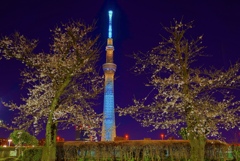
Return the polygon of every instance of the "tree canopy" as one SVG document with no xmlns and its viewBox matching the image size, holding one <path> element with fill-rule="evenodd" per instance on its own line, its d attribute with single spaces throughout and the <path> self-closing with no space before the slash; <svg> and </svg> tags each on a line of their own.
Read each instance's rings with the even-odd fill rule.
<svg viewBox="0 0 240 161">
<path fill-rule="evenodd" d="M 153 98 L 148 97 L 148 96 L 140 100 L 134 99 L 134 105 L 128 107 L 123 109 L 119 108 L 120 115 L 130 114 L 145 126 L 151 126 L 155 129 L 171 129 L 173 132 L 181 126 L 186 126 L 186 124 L 194 125 L 193 131 L 200 134 L 216 136 L 219 128 L 231 129 L 239 125 L 239 117 L 235 117 L 239 115 L 239 101 L 234 95 L 233 90 L 240 89 L 239 63 L 234 64 L 228 70 L 211 68 L 210 70 L 192 65 L 196 61 L 199 56 L 203 56 L 203 46 L 201 46 L 203 36 L 199 36 L 196 40 L 186 38 L 186 32 L 192 28 L 192 22 L 185 24 L 175 21 L 173 26 L 163 28 L 169 33 L 169 37 L 162 37 L 162 40 L 158 46 L 146 53 L 139 52 L 134 54 L 134 58 L 136 62 L 134 69 L 135 72 L 140 73 L 144 72 L 150 75 L 149 82 L 145 85 L 152 87 L 155 92 L 152 92 L 154 96 Z"/>
<path fill-rule="evenodd" d="M 169 36 L 168 37 L 162 36 L 162 40 L 157 47 L 155 47 L 146 53 L 141 52 L 132 54 L 136 62 L 133 70 L 137 73 L 146 73 L 150 75 L 149 80 L 146 85 L 152 88 L 152 93 L 147 95 L 142 100 L 134 99 L 133 104 L 125 108 L 118 108 L 119 114 L 124 115 L 129 114 L 144 126 L 151 126 L 153 130 L 160 129 L 168 129 L 169 132 L 177 132 L 182 127 L 186 127 L 187 138 L 191 140 L 192 151 L 195 151 L 197 156 L 191 158 L 191 160 L 203 160 L 200 154 L 201 149 L 198 149 L 198 147 L 204 148 L 204 140 L 209 136 L 221 136 L 219 129 L 224 129 L 229 130 L 240 125 L 240 99 L 234 95 L 234 90 L 240 90 L 240 78 L 239 73 L 240 65 L 238 62 L 232 65 L 227 69 L 217 69 L 213 67 L 209 68 L 198 67 L 194 64 L 200 56 L 204 56 L 203 51 L 202 40 L 203 36 L 200 36 L 195 39 L 188 38 L 187 31 L 192 28 L 192 22 L 184 24 L 175 20 L 170 27 L 163 27 Z M 200 143 L 193 143 L 194 140 L 198 140 Z M 204 150 L 202 154 L 204 155 Z"/>
<path fill-rule="evenodd" d="M 97 69 L 96 63 L 99 57 L 99 53 L 98 36 L 94 37 L 91 35 L 94 29 L 94 25 L 87 25 L 81 22 L 70 22 L 57 27 L 52 31 L 52 42 L 49 46 L 49 52 L 34 53 L 38 43 L 38 40 L 30 40 L 19 33 L 16 33 L 10 36 L 3 37 L 0 42 L 0 49 L 1 53 L 0 58 L 13 59 L 17 59 L 27 66 L 25 68 L 21 73 L 24 89 L 27 89 L 27 94 L 22 99 L 23 104 L 11 103 L 4 103 L 4 105 L 9 107 L 12 110 L 18 111 L 19 115 L 15 117 L 13 123 L 18 126 L 19 129 L 27 129 L 31 127 L 37 134 L 40 131 L 46 126 L 46 147 L 54 147 L 56 143 L 56 134 L 58 126 L 66 127 L 74 125 L 86 125 L 91 128 L 89 130 L 100 127 L 101 115 L 96 113 L 93 108 L 94 100 L 102 90 L 102 78 L 99 74 Z M 48 150 L 47 156 L 55 157 L 55 152 Z M 43 160 L 50 160 L 55 158 L 44 158 Z"/>
</svg>

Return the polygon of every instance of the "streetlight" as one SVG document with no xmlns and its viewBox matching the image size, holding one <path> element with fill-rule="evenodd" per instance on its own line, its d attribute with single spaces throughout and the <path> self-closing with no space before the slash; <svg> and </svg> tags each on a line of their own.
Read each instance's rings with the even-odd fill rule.
<svg viewBox="0 0 240 161">
<path fill-rule="evenodd" d="M 160 134 L 161 139 L 163 140 L 164 138 L 164 134 Z"/>
<path fill-rule="evenodd" d="M 8 139 L 9 145 L 9 147 L 12 141 L 12 139 Z"/>
</svg>

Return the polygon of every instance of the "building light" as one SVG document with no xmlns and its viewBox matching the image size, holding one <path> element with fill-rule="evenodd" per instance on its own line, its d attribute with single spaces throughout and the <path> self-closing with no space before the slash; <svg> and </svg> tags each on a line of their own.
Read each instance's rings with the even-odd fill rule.
<svg viewBox="0 0 240 161">
<path fill-rule="evenodd" d="M 127 134 L 125 134 L 125 140 L 129 140 L 129 135 Z"/>
<path fill-rule="evenodd" d="M 164 134 L 160 134 L 161 139 L 163 140 L 164 138 Z"/>
<path fill-rule="evenodd" d="M 12 141 L 12 139 L 8 139 L 9 145 L 9 147 Z"/>
</svg>

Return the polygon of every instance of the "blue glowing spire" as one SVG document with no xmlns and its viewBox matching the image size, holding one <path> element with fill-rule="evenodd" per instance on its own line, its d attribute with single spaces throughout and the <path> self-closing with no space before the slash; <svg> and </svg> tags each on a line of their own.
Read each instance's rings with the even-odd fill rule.
<svg viewBox="0 0 240 161">
<path fill-rule="evenodd" d="M 112 38 L 112 18 L 113 12 L 114 11 L 110 10 L 108 12 L 109 17 L 109 21 L 108 34 L 108 38 Z"/>
</svg>

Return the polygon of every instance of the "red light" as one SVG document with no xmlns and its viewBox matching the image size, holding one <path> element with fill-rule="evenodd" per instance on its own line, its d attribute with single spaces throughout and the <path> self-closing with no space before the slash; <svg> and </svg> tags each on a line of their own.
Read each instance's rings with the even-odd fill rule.
<svg viewBox="0 0 240 161">
<path fill-rule="evenodd" d="M 125 139 L 128 140 L 129 140 L 129 135 L 127 134 L 125 134 Z"/>
<path fill-rule="evenodd" d="M 161 139 L 163 140 L 164 138 L 164 134 L 160 134 Z"/>
</svg>

